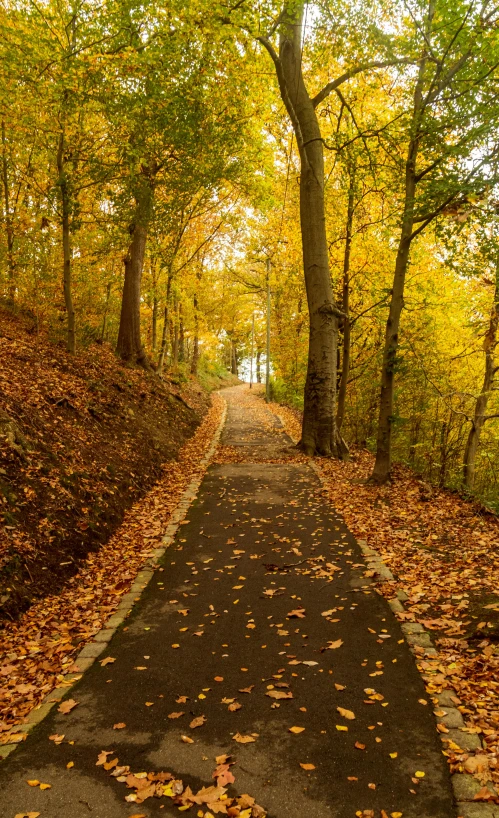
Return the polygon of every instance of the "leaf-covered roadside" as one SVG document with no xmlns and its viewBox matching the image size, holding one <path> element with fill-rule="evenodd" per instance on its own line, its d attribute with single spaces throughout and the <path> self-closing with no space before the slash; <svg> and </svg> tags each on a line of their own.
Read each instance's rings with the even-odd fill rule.
<svg viewBox="0 0 499 818">
<path fill-rule="evenodd" d="M 431 696 L 446 690 L 455 691 L 466 726 L 465 730 L 480 737 L 483 749 L 473 753 L 462 752 L 451 741 L 446 752 L 452 770 L 472 773 L 483 783 L 490 781 L 499 786 L 499 584 L 497 556 L 499 543 L 499 521 L 476 506 L 448 492 L 428 487 L 409 470 L 401 467 L 396 468 L 393 483 L 380 488 L 363 483 L 372 469 L 372 458 L 367 452 L 355 452 L 351 462 L 317 461 L 326 480 L 330 499 L 355 535 L 377 550 L 396 577 L 396 582 L 383 584 L 379 590 L 388 598 L 393 598 L 397 590 L 404 591 L 408 597 L 401 619 L 420 623 L 431 632 L 438 652 L 437 660 L 420 655 L 417 662 Z"/>
<path fill-rule="evenodd" d="M 35 336 L 28 320 L 0 311 L 0 618 L 12 619 L 43 596 L 57 592 L 78 569 L 80 561 L 107 541 L 123 520 L 123 513 L 161 477 L 163 463 L 172 459 L 195 430 L 207 407 L 206 395 L 195 380 L 181 387 L 146 375 L 143 371 L 122 366 L 108 345 L 92 345 L 72 356 L 54 343 L 43 329 Z"/>
<path fill-rule="evenodd" d="M 483 747 L 475 753 L 464 752 L 452 742 L 448 742 L 446 753 L 452 771 L 468 772 L 484 783 L 493 782 L 497 798 L 499 783 L 499 573 L 498 569 L 499 521 L 480 507 L 450 492 L 429 486 L 408 469 L 401 466 L 395 467 L 393 482 L 382 487 L 366 484 L 374 460 L 368 452 L 355 450 L 349 463 L 321 458 L 316 460 L 325 479 L 330 500 L 357 538 L 378 551 L 396 578 L 396 582 L 380 585 L 380 591 L 390 600 L 398 590 L 406 593 L 405 613 L 398 615 L 402 621 L 417 622 L 430 632 L 438 652 L 438 659 L 420 656 L 417 662 L 430 695 L 434 696 L 444 690 L 454 692 L 466 725 L 465 731 L 479 736 Z M 299 438 L 301 427 L 299 413 L 274 403 L 274 410 L 285 420 L 286 428 L 293 437 Z M 436 706 L 437 723 L 440 711 Z"/>
<path fill-rule="evenodd" d="M 0 655 L 0 733 L 8 742 L 7 731 L 14 725 L 19 725 L 19 741 L 23 738 L 22 721 L 53 687 L 61 687 L 61 698 L 64 693 L 64 675 L 70 671 L 76 655 L 87 641 L 100 629 L 119 603 L 121 596 L 127 592 L 142 564 L 158 545 L 181 494 L 190 481 L 202 473 L 200 459 L 207 449 L 219 424 L 223 407 L 222 398 L 213 395 L 212 406 L 193 437 L 183 446 L 178 461 L 167 463 L 163 477 L 147 495 L 129 510 L 123 523 L 105 547 L 88 557 L 83 567 L 69 580 L 62 594 L 49 596 L 35 605 L 16 622 L 8 623 L 2 635 L 2 649 Z"/>
</svg>

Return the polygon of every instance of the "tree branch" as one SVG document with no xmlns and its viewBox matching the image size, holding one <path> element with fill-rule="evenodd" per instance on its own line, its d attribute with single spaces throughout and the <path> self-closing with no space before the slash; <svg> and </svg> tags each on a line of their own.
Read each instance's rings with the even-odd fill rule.
<svg viewBox="0 0 499 818">
<path fill-rule="evenodd" d="M 342 84 L 362 72 L 375 68 L 383 68 L 403 64 L 413 64 L 414 60 L 407 58 L 401 58 L 396 60 L 384 61 L 376 61 L 368 63 L 364 63 L 344 73 L 334 80 L 326 84 L 312 100 L 314 108 L 318 106 L 325 98 Z"/>
</svg>

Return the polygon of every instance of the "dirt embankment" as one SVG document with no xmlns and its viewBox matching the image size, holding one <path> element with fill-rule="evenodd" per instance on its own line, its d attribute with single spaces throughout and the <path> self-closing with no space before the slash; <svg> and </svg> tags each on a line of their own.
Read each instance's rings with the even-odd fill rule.
<svg viewBox="0 0 499 818">
<path fill-rule="evenodd" d="M 161 473 L 161 465 L 175 457 L 182 444 L 194 433 L 210 401 L 206 393 L 194 379 L 182 387 L 120 364 L 109 347 L 94 346 L 71 356 L 44 336 L 31 334 L 23 321 L 0 310 L 0 618 L 13 618 L 38 598 L 57 591 L 77 569 L 80 561 L 91 551 L 97 550 L 120 524 L 126 509 L 149 489 Z"/>
</svg>

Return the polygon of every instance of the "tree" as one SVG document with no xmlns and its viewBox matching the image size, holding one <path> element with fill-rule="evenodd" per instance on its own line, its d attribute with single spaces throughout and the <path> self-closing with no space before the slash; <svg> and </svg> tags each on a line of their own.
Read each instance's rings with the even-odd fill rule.
<svg viewBox="0 0 499 818">
<path fill-rule="evenodd" d="M 496 103 L 498 54 L 493 33 L 495 12 L 486 1 L 481 7 L 464 3 L 450 4 L 445 0 L 421 0 L 412 11 L 413 26 L 410 31 L 410 49 L 419 52 L 417 69 L 406 84 L 407 92 L 411 86 L 411 101 L 397 119 L 397 127 L 401 128 L 405 143 L 405 163 L 398 171 L 404 181 L 398 246 L 384 343 L 375 463 L 371 479 L 378 484 L 384 482 L 390 477 L 392 433 L 394 417 L 394 385 L 398 362 L 400 320 L 404 304 L 404 289 L 412 243 L 438 216 L 468 194 L 483 188 L 490 176 L 490 161 L 496 150 L 494 142 L 490 143 L 491 125 L 498 119 L 498 107 Z"/>
</svg>

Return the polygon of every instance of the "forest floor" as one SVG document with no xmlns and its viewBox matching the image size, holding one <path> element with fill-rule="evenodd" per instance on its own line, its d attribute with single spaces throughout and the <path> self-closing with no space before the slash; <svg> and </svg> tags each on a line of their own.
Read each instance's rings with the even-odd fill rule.
<svg viewBox="0 0 499 818">
<path fill-rule="evenodd" d="M 0 619 L 13 619 L 35 601 L 61 589 L 89 553 L 95 553 L 123 521 L 124 512 L 159 479 L 164 462 L 174 460 L 183 444 L 193 435 L 209 405 L 209 395 L 193 379 L 182 386 L 150 377 L 141 371 L 123 366 L 107 345 L 82 349 L 73 357 L 43 334 L 32 333 L 30 323 L 1 310 L 0 317 L 0 504 L 2 522 L 0 533 Z"/>
<path fill-rule="evenodd" d="M 297 452 L 279 421 L 256 393 L 240 387 L 223 392 L 230 406 L 220 446 L 181 527 L 128 618 L 65 699 L 63 683 L 54 709 L 0 766 L 2 815 L 10 816 L 133 818 L 178 814 L 181 810 L 206 818 L 221 814 L 243 818 L 354 818 L 448 818 L 455 814 L 449 774 L 428 693 L 400 626 L 366 566 L 359 545 L 331 503 L 309 461 Z M 114 534 L 114 553 L 125 551 L 128 565 L 116 570 L 133 569 L 127 554 L 138 534 L 143 558 L 148 546 L 142 535 L 153 525 L 157 539 L 165 523 L 154 508 L 160 481 L 134 530 L 126 525 Z M 432 682 L 434 690 L 448 686 L 450 677 L 443 673 Z M 68 610 L 54 617 L 63 631 Z"/>
</svg>

